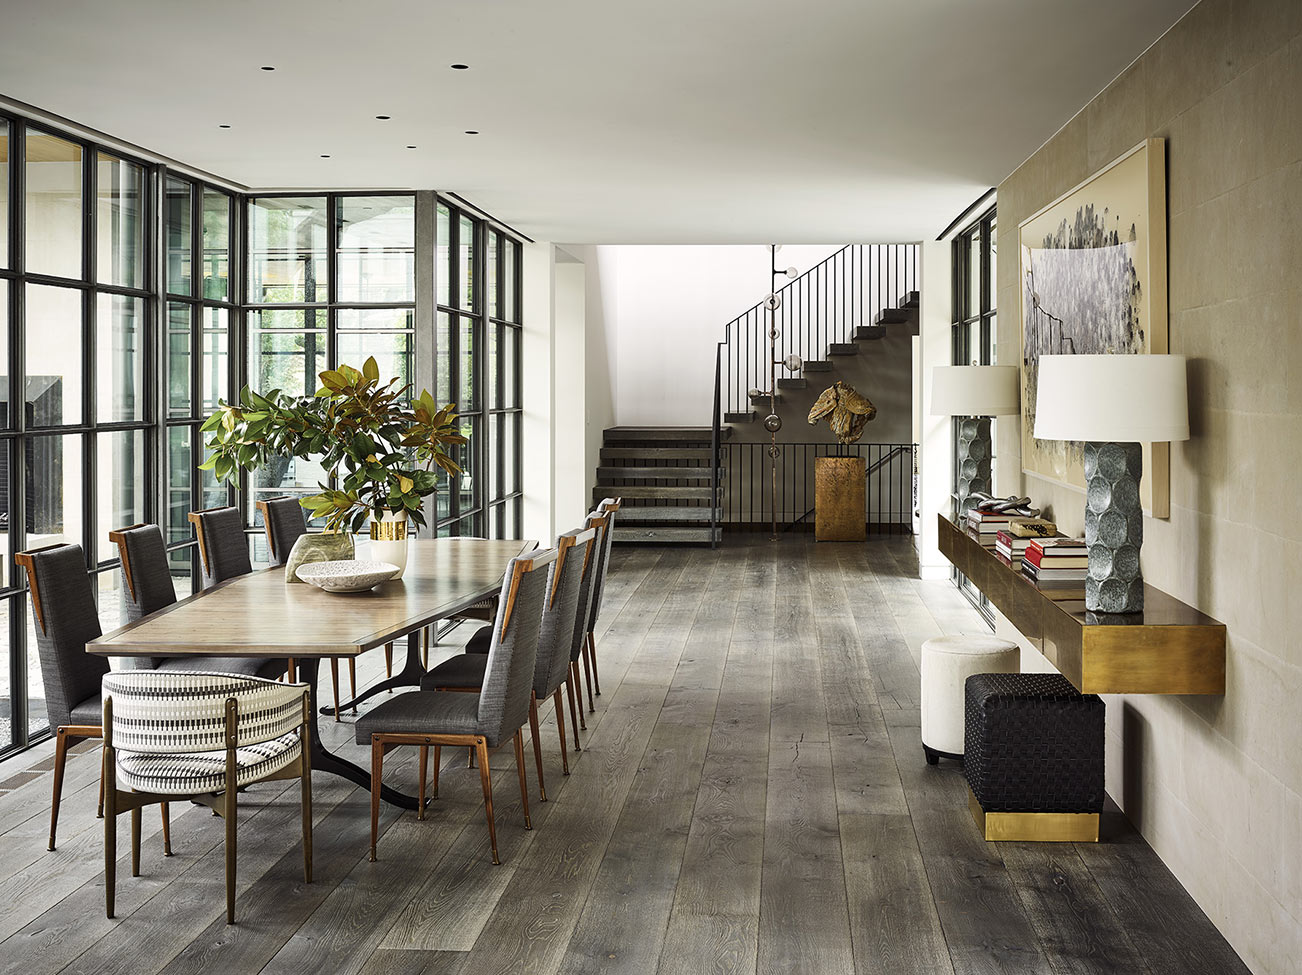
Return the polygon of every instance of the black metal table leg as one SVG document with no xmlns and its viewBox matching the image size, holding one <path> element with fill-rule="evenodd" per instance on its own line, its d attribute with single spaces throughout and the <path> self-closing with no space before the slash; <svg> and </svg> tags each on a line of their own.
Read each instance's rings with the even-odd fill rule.
<svg viewBox="0 0 1302 975">
<path fill-rule="evenodd" d="M 401 671 L 393 676 L 369 688 L 353 699 L 340 705 L 340 712 L 355 709 L 356 705 L 383 691 L 404 687 L 418 686 L 426 672 L 421 663 L 419 646 L 420 630 L 407 635 L 407 658 Z M 326 705 L 319 710 L 322 715 L 333 716 L 336 708 Z"/>
<path fill-rule="evenodd" d="M 313 773 L 326 772 L 343 777 L 370 791 L 370 771 L 327 750 L 323 745 L 315 721 L 307 728 Z M 299 679 L 309 685 L 312 700 L 316 701 L 320 659 L 316 658 L 299 658 Z M 406 809 L 418 809 L 418 798 L 381 785 L 381 797 L 388 803 Z"/>
</svg>

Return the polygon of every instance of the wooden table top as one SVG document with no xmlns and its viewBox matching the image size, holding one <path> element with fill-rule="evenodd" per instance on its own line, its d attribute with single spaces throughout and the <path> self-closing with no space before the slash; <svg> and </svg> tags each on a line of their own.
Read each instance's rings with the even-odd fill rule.
<svg viewBox="0 0 1302 975">
<path fill-rule="evenodd" d="M 87 652 L 119 656 L 178 656 L 183 654 L 274 657 L 351 657 L 449 616 L 499 592 L 509 560 L 537 545 L 531 541 L 446 538 L 411 540 L 404 577 L 360 594 L 332 594 L 303 583 L 285 584 L 283 567 L 262 570 L 226 581 L 88 643 Z"/>
</svg>

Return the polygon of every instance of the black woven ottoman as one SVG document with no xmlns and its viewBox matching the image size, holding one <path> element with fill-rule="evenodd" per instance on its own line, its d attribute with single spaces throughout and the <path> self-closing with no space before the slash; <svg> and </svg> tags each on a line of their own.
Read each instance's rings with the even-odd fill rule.
<svg viewBox="0 0 1302 975">
<path fill-rule="evenodd" d="M 1066 678 L 1056 674 L 1023 673 L 1017 674 L 980 674 L 969 677 L 965 684 L 965 738 L 964 773 L 971 790 L 970 801 L 973 814 L 986 840 L 1097 841 L 1099 817 L 1104 801 L 1104 702 L 1096 695 L 1082 695 Z"/>
</svg>

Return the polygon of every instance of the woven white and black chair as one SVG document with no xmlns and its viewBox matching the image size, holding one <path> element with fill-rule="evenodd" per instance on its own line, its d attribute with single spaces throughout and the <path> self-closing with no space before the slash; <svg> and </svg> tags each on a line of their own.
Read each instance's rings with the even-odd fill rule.
<svg viewBox="0 0 1302 975">
<path fill-rule="evenodd" d="M 225 819 L 227 924 L 235 921 L 237 790 L 259 781 L 301 779 L 302 833 L 305 882 L 312 881 L 310 749 L 304 746 L 311 714 L 308 686 L 218 673 L 149 671 L 124 671 L 103 676 L 103 725 L 105 740 L 105 892 L 107 917 L 115 916 L 116 816 L 130 810 L 132 876 L 138 876 L 142 807 L 187 798 L 209 807 Z"/>
<path fill-rule="evenodd" d="M 177 602 L 161 528 L 152 524 L 138 524 L 110 532 L 108 537 L 118 548 L 124 585 L 121 590 L 123 621 L 133 622 Z M 149 657 L 127 658 L 135 663 L 134 669 L 165 669 L 175 671 L 209 671 L 277 679 L 286 671 L 286 661 L 276 658 L 230 657 L 184 655 L 172 657 Z"/>
<path fill-rule="evenodd" d="M 15 561 L 26 570 L 35 618 L 36 637 L 48 719 L 55 738 L 52 801 L 48 849 L 54 851 L 68 748 L 80 741 L 101 738 L 101 678 L 110 671 L 109 658 L 86 653 L 86 643 L 102 635 L 83 549 L 76 544 L 59 544 L 16 554 Z M 165 855 L 171 855 L 168 806 L 161 809 Z M 98 815 L 102 815 L 105 782 L 101 776 Z"/>
<path fill-rule="evenodd" d="M 227 579 L 250 573 L 252 568 L 247 539 L 244 532 L 242 518 L 237 508 L 226 506 L 188 512 L 187 518 L 194 525 L 200 553 L 204 589 Z"/>
<path fill-rule="evenodd" d="M 577 609 L 583 576 L 590 568 L 589 548 L 595 544 L 595 529 L 577 529 L 558 536 L 556 559 L 550 571 L 548 598 L 542 614 L 530 703 L 529 718 L 538 777 L 540 801 L 547 801 L 540 735 L 538 702 L 553 699 L 560 740 L 563 774 L 569 774 L 564 714 L 560 690 L 569 673 L 569 654 L 577 621 Z M 487 672 L 487 654 L 460 653 L 437 665 L 421 681 L 422 690 L 480 692 Z"/>
<path fill-rule="evenodd" d="M 607 523 L 601 534 L 600 557 L 597 567 L 597 574 L 594 579 L 593 605 L 588 623 L 589 627 L 586 637 L 586 659 L 590 669 L 591 681 L 589 688 L 589 698 L 590 710 L 595 710 L 593 699 L 593 686 L 597 696 L 601 694 L 597 664 L 595 628 L 603 602 L 606 575 L 608 570 L 615 529 L 616 513 L 622 508 L 622 498 L 613 498 L 607 497 L 600 502 L 597 512 L 607 516 Z"/>
<path fill-rule="evenodd" d="M 556 548 L 513 559 L 506 572 L 482 689 L 479 694 L 421 690 L 397 695 L 362 716 L 356 724 L 356 741 L 371 747 L 371 825 L 370 860 L 375 861 L 384 753 L 400 744 L 420 747 L 418 819 L 424 819 L 428 748 L 434 747 L 433 798 L 438 799 L 438 777 L 442 745 L 473 748 L 479 765 L 493 864 L 500 863 L 496 840 L 488 751 L 513 735 L 525 826 L 531 829 L 521 728 L 528 718 L 543 607 L 548 595 L 548 566 L 556 560 Z"/>
</svg>

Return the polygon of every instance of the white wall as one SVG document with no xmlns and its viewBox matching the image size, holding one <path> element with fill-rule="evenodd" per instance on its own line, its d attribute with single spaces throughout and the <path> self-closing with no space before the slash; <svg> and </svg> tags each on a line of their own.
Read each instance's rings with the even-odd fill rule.
<svg viewBox="0 0 1302 975">
<path fill-rule="evenodd" d="M 919 557 L 922 574 L 924 578 L 949 578 L 951 564 L 939 553 L 936 515 L 950 512 L 953 477 L 952 421 L 950 417 L 929 415 L 933 366 L 951 364 L 952 246 L 950 242 L 928 241 L 920 246 L 920 325 L 917 390 L 914 406 L 920 448 L 919 493 L 920 528 Z"/>
<path fill-rule="evenodd" d="M 605 319 L 607 336 L 613 336 L 615 368 L 613 383 L 616 421 L 621 425 L 708 425 L 711 421 L 716 346 L 727 323 L 763 299 L 772 288 L 768 245 L 714 246 L 604 246 L 596 248 L 603 268 L 616 268 L 613 304 L 609 300 L 610 289 L 604 289 L 607 315 L 613 307 L 614 315 Z M 841 245 L 788 245 L 777 253 L 779 267 L 796 266 L 801 273 L 839 249 Z"/>
<path fill-rule="evenodd" d="M 555 308 L 555 246 L 546 241 L 524 245 L 523 261 L 522 399 L 523 403 L 522 442 L 523 531 L 525 537 L 547 544 L 555 536 L 555 517 L 553 483 L 554 459 L 553 395 L 555 362 L 553 327 Z"/>
<path fill-rule="evenodd" d="M 585 439 L 586 367 L 585 306 L 586 302 L 585 265 L 558 247 L 554 276 L 555 285 L 554 322 L 555 380 L 553 390 L 554 446 L 553 494 L 554 532 L 579 526 L 590 506 L 587 498 L 590 475 L 586 468 Z"/>
</svg>

